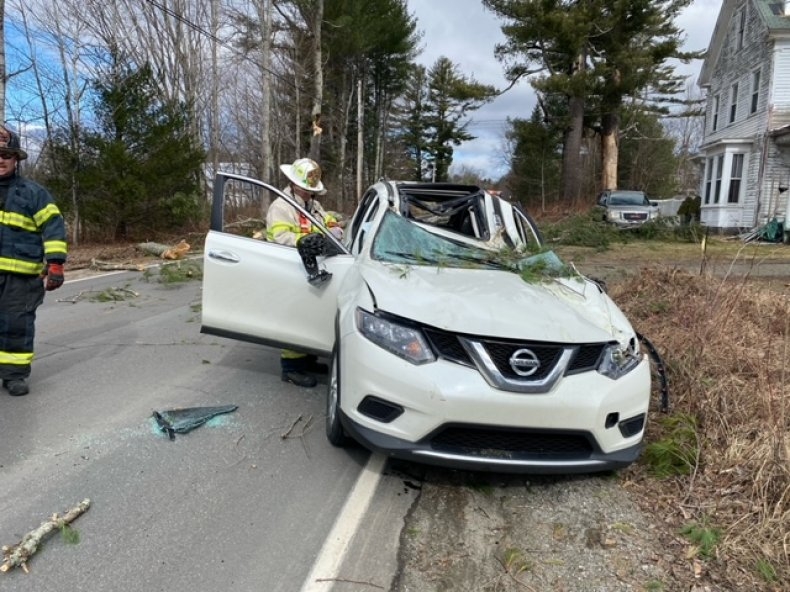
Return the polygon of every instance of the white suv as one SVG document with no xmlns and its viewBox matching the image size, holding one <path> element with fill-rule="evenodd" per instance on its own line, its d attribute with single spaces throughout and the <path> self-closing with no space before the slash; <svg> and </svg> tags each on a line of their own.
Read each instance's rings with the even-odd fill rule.
<svg viewBox="0 0 790 592">
<path fill-rule="evenodd" d="M 646 421 L 651 383 L 649 363 L 629 322 L 597 283 L 582 276 L 541 247 L 540 235 L 531 219 L 515 205 L 474 186 L 379 181 L 365 193 L 340 242 L 326 232 L 333 254 L 317 259 L 332 278 L 318 286 L 310 284 L 298 249 L 234 234 L 227 226 L 228 210 L 239 211 L 265 193 L 288 198 L 270 184 L 231 174 L 216 176 L 211 230 L 205 243 L 202 332 L 319 354 L 331 359 L 325 432 L 332 445 L 345 445 L 351 439 L 392 456 L 451 467 L 509 472 L 566 473 L 609 470 L 627 466 L 639 456 Z"/>
</svg>

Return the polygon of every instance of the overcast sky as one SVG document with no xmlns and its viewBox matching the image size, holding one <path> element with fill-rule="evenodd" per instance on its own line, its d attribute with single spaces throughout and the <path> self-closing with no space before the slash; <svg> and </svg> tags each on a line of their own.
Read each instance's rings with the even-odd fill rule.
<svg viewBox="0 0 790 592">
<path fill-rule="evenodd" d="M 502 66 L 493 55 L 495 45 L 505 40 L 501 30 L 502 20 L 483 8 L 481 0 L 407 0 L 410 13 L 416 17 L 418 30 L 422 32 L 422 53 L 417 60 L 428 68 L 441 56 L 447 57 L 459 67 L 460 72 L 480 82 L 502 89 L 507 86 Z M 478 138 L 454 148 L 453 171 L 464 165 L 489 178 L 499 178 L 506 170 L 504 132 L 507 117 L 528 119 L 535 105 L 534 93 L 528 83 L 523 82 L 473 113 L 468 130 Z M 698 50 L 707 48 L 721 4 L 721 0 L 696 0 L 680 15 L 677 25 L 685 33 L 686 43 L 683 49 Z M 690 76 L 689 81 L 695 86 L 701 62 L 696 61 L 688 65 L 679 65 L 679 71 Z"/>
</svg>

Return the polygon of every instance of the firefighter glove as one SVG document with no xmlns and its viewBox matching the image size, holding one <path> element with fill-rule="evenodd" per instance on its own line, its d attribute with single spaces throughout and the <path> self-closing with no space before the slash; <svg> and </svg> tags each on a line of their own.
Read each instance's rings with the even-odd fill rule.
<svg viewBox="0 0 790 592">
<path fill-rule="evenodd" d="M 54 290 L 62 286 L 64 279 L 64 275 L 63 264 L 59 263 L 48 263 L 46 270 L 46 290 L 49 291 Z"/>
<path fill-rule="evenodd" d="M 304 236 L 298 240 L 297 247 L 300 253 L 304 256 L 319 256 L 325 254 L 326 244 L 326 239 L 323 234 L 317 233 L 312 233 Z"/>
</svg>

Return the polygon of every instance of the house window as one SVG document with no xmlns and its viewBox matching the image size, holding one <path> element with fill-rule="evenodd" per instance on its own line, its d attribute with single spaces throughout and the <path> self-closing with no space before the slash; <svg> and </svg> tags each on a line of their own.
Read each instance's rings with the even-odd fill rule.
<svg viewBox="0 0 790 592">
<path fill-rule="evenodd" d="M 718 127 L 718 122 L 720 103 L 720 96 L 716 94 L 713 98 L 712 126 L 712 131 L 717 131 Z"/>
<path fill-rule="evenodd" d="M 707 165 L 705 187 L 705 192 L 704 203 L 708 204 L 710 203 L 712 183 L 714 163 L 714 158 L 707 158 Z"/>
<path fill-rule="evenodd" d="M 743 170 L 744 158 L 744 154 L 733 154 L 732 157 L 731 171 L 729 183 L 728 203 L 738 203 L 739 199 Z"/>
<path fill-rule="evenodd" d="M 739 87 L 738 83 L 732 84 L 731 91 L 730 109 L 729 118 L 729 123 L 735 122 L 737 110 L 738 93 Z"/>
<path fill-rule="evenodd" d="M 759 92 L 761 71 L 759 69 L 752 72 L 752 85 L 751 96 L 750 113 L 752 114 L 756 113 L 758 105 L 759 99 Z"/>
<path fill-rule="evenodd" d="M 746 18 L 745 9 L 742 9 L 738 15 L 737 47 L 738 50 L 742 49 L 744 44 L 745 28 Z"/>
<path fill-rule="evenodd" d="M 716 156 L 716 174 L 715 189 L 713 198 L 715 204 L 719 203 L 721 194 L 722 184 L 722 177 L 724 165 L 724 154 Z"/>
</svg>

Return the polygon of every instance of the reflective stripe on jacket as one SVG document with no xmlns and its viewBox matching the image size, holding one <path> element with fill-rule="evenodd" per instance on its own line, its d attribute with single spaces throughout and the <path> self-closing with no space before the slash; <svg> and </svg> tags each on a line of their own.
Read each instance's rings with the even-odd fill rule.
<svg viewBox="0 0 790 592">
<path fill-rule="evenodd" d="M 319 228 L 311 224 L 308 218 L 300 213 L 282 198 L 277 198 L 268 209 L 266 217 L 267 240 L 285 245 L 295 246 L 298 240 L 309 233 L 319 232 Z M 335 223 L 336 219 L 324 211 L 321 204 L 314 198 L 311 202 L 311 214 L 322 221 L 328 227 Z M 292 194 L 290 187 L 283 191 L 295 201 L 304 207 L 305 203 L 299 196 Z"/>
<path fill-rule="evenodd" d="M 66 261 L 67 249 L 64 221 L 59 209 L 46 189 L 34 182 L 20 177 L 15 177 L 9 185 L 5 202 L 0 208 L 0 272 L 8 272 L 27 275 L 41 275 L 46 261 Z"/>
</svg>

